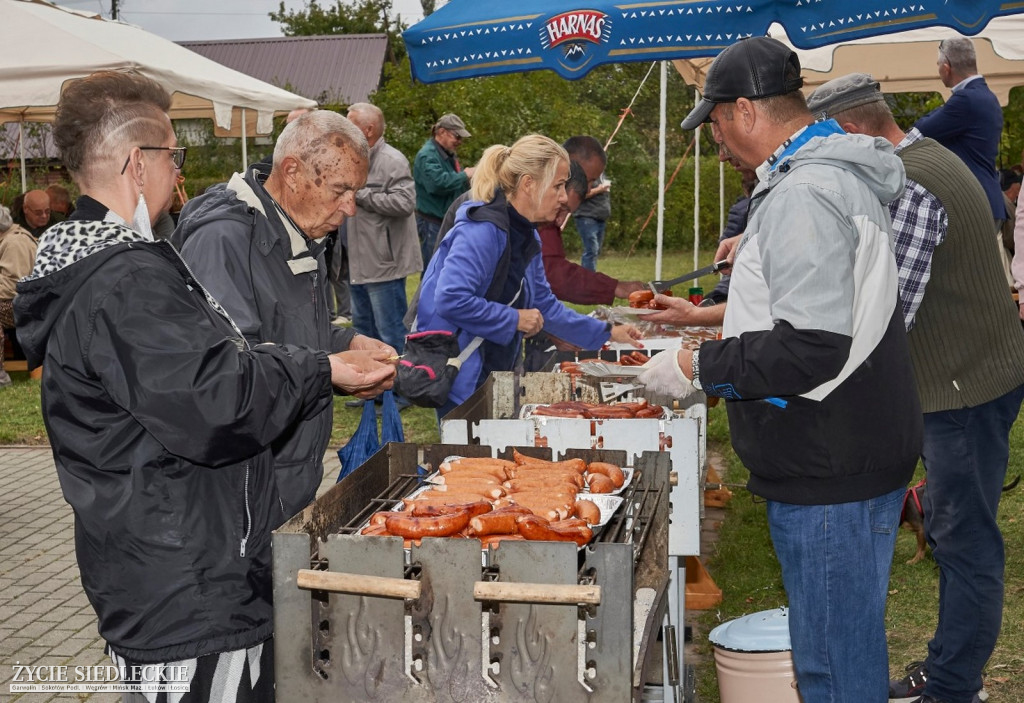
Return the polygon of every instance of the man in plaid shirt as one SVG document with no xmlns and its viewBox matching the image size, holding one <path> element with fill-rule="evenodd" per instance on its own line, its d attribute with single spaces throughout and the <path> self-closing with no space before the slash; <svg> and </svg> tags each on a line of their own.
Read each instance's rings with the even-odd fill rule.
<svg viewBox="0 0 1024 703">
<path fill-rule="evenodd" d="M 965 703 L 982 700 L 982 670 L 993 650 L 1001 626 L 1005 557 L 996 515 L 1008 460 L 1010 431 L 1024 397 L 1024 334 L 1005 284 L 998 255 L 991 243 L 989 201 L 977 179 L 956 155 L 914 128 L 905 134 L 895 122 L 876 81 L 866 74 L 851 74 L 822 85 L 807 100 L 812 112 L 837 120 L 845 131 L 882 137 L 892 143 L 907 172 L 904 195 L 890 204 L 902 304 L 924 421 L 923 459 L 929 488 L 924 504 L 925 529 L 941 578 L 938 625 L 924 661 L 910 664 L 903 679 L 890 681 L 890 698 L 925 703 Z"/>
</svg>

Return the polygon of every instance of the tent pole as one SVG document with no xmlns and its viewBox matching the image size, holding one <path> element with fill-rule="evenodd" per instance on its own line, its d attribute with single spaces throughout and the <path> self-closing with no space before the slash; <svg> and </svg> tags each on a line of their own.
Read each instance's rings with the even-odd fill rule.
<svg viewBox="0 0 1024 703">
<path fill-rule="evenodd" d="M 694 216 L 693 220 L 694 232 L 694 249 L 693 254 L 694 270 L 700 268 L 699 261 L 699 221 L 700 189 L 700 136 L 702 125 L 698 125 L 695 130 L 694 135 Z M 698 94 L 697 100 L 701 99 Z"/>
<path fill-rule="evenodd" d="M 23 127 L 24 121 L 23 116 L 19 123 L 19 143 L 20 159 L 21 181 L 21 192 L 23 193 L 27 192 L 27 184 L 26 163 L 24 137 Z"/>
<path fill-rule="evenodd" d="M 662 275 L 664 227 L 665 174 L 666 138 L 667 61 L 662 61 L 660 68 L 660 93 L 658 179 L 658 200 L 655 272 L 655 279 L 661 279 Z"/>
<path fill-rule="evenodd" d="M 241 172 L 245 172 L 248 163 L 247 152 L 247 141 L 246 136 L 247 132 L 246 117 L 246 112 L 245 108 L 241 108 L 241 147 L 242 165 Z"/>
</svg>

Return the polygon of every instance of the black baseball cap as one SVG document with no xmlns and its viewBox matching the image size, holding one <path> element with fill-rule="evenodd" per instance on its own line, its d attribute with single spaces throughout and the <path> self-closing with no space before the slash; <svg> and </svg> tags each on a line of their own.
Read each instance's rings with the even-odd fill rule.
<svg viewBox="0 0 1024 703">
<path fill-rule="evenodd" d="M 781 42 L 769 37 L 750 37 L 742 39 L 723 50 L 715 59 L 708 71 L 702 99 L 683 121 L 680 126 L 686 130 L 690 130 L 707 121 L 716 104 L 734 102 L 740 98 L 754 100 L 786 94 L 801 89 L 803 82 L 799 58 L 793 50 Z"/>
</svg>

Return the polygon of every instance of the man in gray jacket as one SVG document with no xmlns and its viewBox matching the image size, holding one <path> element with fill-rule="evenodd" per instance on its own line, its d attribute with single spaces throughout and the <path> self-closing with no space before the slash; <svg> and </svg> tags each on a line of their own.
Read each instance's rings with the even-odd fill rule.
<svg viewBox="0 0 1024 703">
<path fill-rule="evenodd" d="M 330 111 L 313 111 L 286 125 L 275 146 L 272 171 L 263 164 L 253 164 L 245 174 L 235 174 L 226 186 L 214 187 L 185 205 L 172 241 L 200 282 L 229 313 L 251 345 L 269 342 L 307 346 L 332 353 L 349 349 L 382 349 L 395 353 L 393 348 L 375 339 L 330 324 L 324 279 L 326 272 L 323 254 L 325 236 L 338 228 L 346 216 L 355 215 L 356 194 L 365 184 L 369 158 L 368 146 L 362 132 L 344 117 Z M 323 457 L 331 434 L 333 409 L 330 405 L 318 415 L 298 423 L 274 444 L 275 474 L 285 513 L 292 516 L 313 500 L 323 474 Z M 382 391 L 373 388 L 357 396 L 372 399 Z"/>
<path fill-rule="evenodd" d="M 402 319 L 408 308 L 405 284 L 406 276 L 420 272 L 423 266 L 415 220 L 415 186 L 407 158 L 384 140 L 385 120 L 380 108 L 367 103 L 356 103 L 349 107 L 348 119 L 362 131 L 369 145 L 369 170 L 366 185 L 356 193 L 356 213 L 347 222 L 353 321 L 353 325 L 358 332 L 384 341 L 401 353 L 404 347 L 404 338 L 407 331 Z"/>
<path fill-rule="evenodd" d="M 681 125 L 690 130 L 709 120 L 715 141 L 758 176 L 747 225 L 736 251 L 722 339 L 706 342 L 697 349 L 657 354 L 637 380 L 650 391 L 681 397 L 698 389 L 726 399 L 732 445 L 750 473 L 749 491 L 766 499 L 767 520 L 789 602 L 789 629 L 798 688 L 805 703 L 862 703 L 887 699 L 888 677 L 885 614 L 888 581 L 902 501 L 921 449 L 922 420 L 898 295 L 896 264 L 892 253 L 889 215 L 883 206 L 904 192 L 904 168 L 886 140 L 845 134 L 834 121 L 814 122 L 804 100 L 798 55 L 780 41 L 754 36 L 725 48 L 708 70 L 703 98 Z"/>
</svg>

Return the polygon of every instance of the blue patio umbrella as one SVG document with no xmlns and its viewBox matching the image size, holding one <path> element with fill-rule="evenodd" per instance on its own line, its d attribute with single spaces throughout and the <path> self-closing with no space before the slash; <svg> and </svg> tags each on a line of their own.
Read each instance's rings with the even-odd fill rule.
<svg viewBox="0 0 1024 703">
<path fill-rule="evenodd" d="M 674 59 L 713 56 L 742 37 L 765 34 L 774 22 L 783 25 L 793 45 L 806 49 L 871 36 L 937 25 L 948 26 L 966 35 L 978 34 L 993 17 L 1024 12 L 1024 3 L 995 0 L 779 0 L 657 0 L 645 2 L 522 0 L 513 3 L 454 0 L 403 33 L 415 79 L 427 83 L 479 76 L 550 68 L 567 79 L 578 79 L 602 63 Z"/>
</svg>

